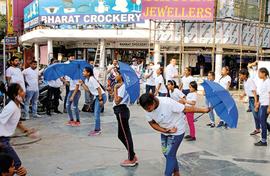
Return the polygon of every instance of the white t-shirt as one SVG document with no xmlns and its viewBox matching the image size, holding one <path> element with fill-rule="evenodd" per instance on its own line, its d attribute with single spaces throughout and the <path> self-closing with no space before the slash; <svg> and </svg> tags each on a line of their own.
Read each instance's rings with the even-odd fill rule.
<svg viewBox="0 0 270 176">
<path fill-rule="evenodd" d="M 6 77 L 10 77 L 11 79 L 10 78 L 10 83 L 16 83 L 20 84 L 20 85 L 25 92 L 26 88 L 25 90 L 25 84 L 23 75 L 21 69 L 16 67 L 17 68 L 10 66 L 12 67 L 9 67 L 6 71 Z"/>
<path fill-rule="evenodd" d="M 74 80 L 70 79 L 69 83 L 70 81 L 70 91 L 71 91 L 75 90 L 77 83 L 79 86 L 79 80 Z M 80 89 L 80 86 L 79 87 Z"/>
<path fill-rule="evenodd" d="M 159 90 L 159 93 L 167 93 L 167 89 L 164 83 L 164 80 L 162 75 L 160 75 L 155 78 L 155 82 L 156 88 L 160 85 L 158 84 L 161 84 L 161 86 Z"/>
<path fill-rule="evenodd" d="M 170 92 L 170 97 L 174 100 L 178 102 L 182 99 L 180 98 L 184 98 L 185 96 L 185 94 L 181 93 L 183 92 L 178 89 L 176 87 L 172 93 L 170 90 L 169 94 Z"/>
<path fill-rule="evenodd" d="M 226 77 L 221 77 L 220 79 L 215 82 L 218 82 L 224 89 L 228 90 L 228 87 L 230 86 L 227 86 L 231 84 L 231 77 L 228 75 L 224 76 Z"/>
<path fill-rule="evenodd" d="M 166 67 L 165 74 L 166 72 L 166 81 L 173 80 L 178 84 L 179 83 L 178 80 L 179 82 L 178 78 L 174 78 L 175 75 L 178 75 L 178 71 L 176 67 L 170 64 Z"/>
<path fill-rule="evenodd" d="M 125 84 L 122 84 L 121 86 L 117 91 L 118 96 L 122 98 L 122 100 L 119 105 L 123 105 L 123 104 L 127 105 L 129 104 L 129 100 L 130 100 L 129 96 L 126 90 Z M 116 106 L 115 101 L 113 101 L 113 106 Z"/>
<path fill-rule="evenodd" d="M 195 101 L 196 104 L 197 98 L 197 93 L 195 92 L 191 92 L 187 94 L 186 99 L 188 101 Z M 191 106 L 193 105 L 187 104 L 185 105 L 187 106 Z"/>
<path fill-rule="evenodd" d="M 85 83 L 89 89 L 89 91 L 90 91 L 92 95 L 97 96 L 99 95 L 98 92 L 97 88 L 98 89 L 100 87 L 103 95 L 105 93 L 104 91 L 96 79 L 92 76 L 90 78 L 85 80 Z"/>
<path fill-rule="evenodd" d="M 146 85 L 155 86 L 155 82 L 154 71 L 153 69 L 147 69 L 145 75 L 146 76 L 150 76 L 150 77 L 146 79 Z"/>
<path fill-rule="evenodd" d="M 247 81 L 244 81 L 244 88 L 245 92 L 248 97 L 254 97 L 253 92 L 254 90 L 255 92 L 257 88 L 256 87 L 254 80 L 253 80 L 250 78 L 248 78 Z"/>
<path fill-rule="evenodd" d="M 63 85 L 63 83 L 59 77 L 57 80 L 54 80 L 48 81 L 48 84 L 50 87 L 59 88 Z"/>
<path fill-rule="evenodd" d="M 13 135 L 16 129 L 18 123 L 21 116 L 21 109 L 16 105 L 14 101 L 11 100 L 4 108 L 1 113 L 0 116 L 0 137 L 9 137 Z"/>
<path fill-rule="evenodd" d="M 146 113 L 146 117 L 149 123 L 153 120 L 157 123 L 158 123 L 160 127 L 168 129 L 171 129 L 175 127 L 177 128 L 177 132 L 172 134 L 162 133 L 165 135 L 180 135 L 184 133 L 185 131 L 185 116 L 184 112 L 185 106 L 168 97 L 157 97 L 159 101 L 159 105 L 154 111 Z"/>
<path fill-rule="evenodd" d="M 187 77 L 185 76 L 183 76 L 181 80 L 183 85 L 182 88 L 182 90 L 189 90 L 189 85 L 193 80 L 194 82 L 194 79 L 191 75 Z"/>
<path fill-rule="evenodd" d="M 261 87 L 260 85 L 260 90 L 259 99 L 260 105 L 261 105 L 265 106 L 270 104 L 269 100 L 270 96 L 269 93 L 270 95 L 270 79 L 265 79 L 267 80 L 263 81 Z"/>
<path fill-rule="evenodd" d="M 25 80 L 28 85 L 26 87 L 27 90 L 30 91 L 38 91 L 39 89 L 38 85 L 39 73 L 37 69 L 34 70 L 30 67 L 28 68 L 24 70 L 23 70 L 22 74 L 23 73 Z"/>
</svg>

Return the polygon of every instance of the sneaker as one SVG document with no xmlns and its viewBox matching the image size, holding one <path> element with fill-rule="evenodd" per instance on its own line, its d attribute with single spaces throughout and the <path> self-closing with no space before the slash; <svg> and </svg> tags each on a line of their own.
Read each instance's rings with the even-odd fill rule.
<svg viewBox="0 0 270 176">
<path fill-rule="evenodd" d="M 258 143 L 254 143 L 255 146 L 267 146 L 267 142 L 265 142 L 259 141 Z"/>
<path fill-rule="evenodd" d="M 95 131 L 90 131 L 88 135 L 89 136 L 97 136 L 101 134 L 101 130 L 98 131 L 94 130 Z"/>
<path fill-rule="evenodd" d="M 215 124 L 213 122 L 210 126 L 210 128 L 214 128 L 215 126 Z"/>
<path fill-rule="evenodd" d="M 226 122 L 224 125 L 225 130 L 226 129 L 228 129 L 228 124 Z"/>
<path fill-rule="evenodd" d="M 68 121 L 66 124 L 66 126 L 73 126 L 74 125 L 74 121 Z"/>
<path fill-rule="evenodd" d="M 58 114 L 62 114 L 63 113 L 58 110 L 53 111 Z"/>
<path fill-rule="evenodd" d="M 32 116 L 34 117 L 32 118 L 40 118 L 43 117 L 38 114 L 36 114 Z"/>
<path fill-rule="evenodd" d="M 255 130 L 251 133 L 250 132 L 251 137 L 253 135 L 259 134 L 261 132 L 257 130 Z"/>
<path fill-rule="evenodd" d="M 135 158 L 131 161 L 129 160 L 125 160 L 121 163 L 119 164 L 123 167 L 133 167 L 137 165 Z"/>
<path fill-rule="evenodd" d="M 25 116 L 24 119 L 26 120 L 30 120 L 30 116 Z"/>
<path fill-rule="evenodd" d="M 73 123 L 72 126 L 75 127 L 80 127 L 80 122 L 77 122 L 77 121 Z"/>
<path fill-rule="evenodd" d="M 205 126 L 209 126 L 209 127 L 213 124 L 211 123 L 210 123 Z"/>
<path fill-rule="evenodd" d="M 196 137 L 191 137 L 187 139 L 185 140 L 187 141 L 196 141 Z"/>
<path fill-rule="evenodd" d="M 186 139 L 193 138 L 189 135 L 187 135 L 183 138 Z"/>
<path fill-rule="evenodd" d="M 224 122 L 222 121 L 221 120 L 217 126 L 217 128 L 222 128 L 220 127 L 224 126 Z"/>
</svg>

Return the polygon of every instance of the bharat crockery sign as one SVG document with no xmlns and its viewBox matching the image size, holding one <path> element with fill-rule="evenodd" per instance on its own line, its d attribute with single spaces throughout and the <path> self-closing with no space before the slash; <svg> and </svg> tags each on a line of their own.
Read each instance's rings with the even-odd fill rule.
<svg viewBox="0 0 270 176">
<path fill-rule="evenodd" d="M 142 9 L 143 18 L 145 19 L 166 20 L 179 20 L 200 21 L 213 21 L 214 13 L 214 0 L 143 0 L 142 3 L 143 11 Z"/>
<path fill-rule="evenodd" d="M 143 22 L 142 17 L 142 0 L 33 0 L 35 1 L 25 8 L 24 15 L 24 21 L 26 25 L 26 28 L 30 27 L 34 24 L 42 22 L 46 24 L 117 24 L 138 23 Z"/>
</svg>

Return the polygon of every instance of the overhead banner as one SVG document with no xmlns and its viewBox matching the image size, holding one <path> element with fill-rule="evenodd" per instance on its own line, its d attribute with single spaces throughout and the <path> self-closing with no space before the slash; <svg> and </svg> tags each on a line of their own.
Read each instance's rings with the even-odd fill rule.
<svg viewBox="0 0 270 176">
<path fill-rule="evenodd" d="M 142 0 L 142 7 L 143 7 L 142 11 L 143 17 L 144 19 L 163 20 L 179 20 L 200 21 L 213 21 L 214 13 L 214 0 Z"/>
<path fill-rule="evenodd" d="M 24 21 L 26 24 L 26 26 L 31 26 L 33 22 L 39 21 L 39 23 L 52 24 L 60 25 L 63 24 L 122 24 L 139 23 L 143 22 L 141 13 L 142 9 L 142 0 L 34 0 L 38 1 L 35 5 L 31 4 L 25 8 L 25 17 Z M 38 12 L 38 21 L 35 17 L 34 12 Z M 33 11 L 37 6 L 38 10 Z"/>
</svg>

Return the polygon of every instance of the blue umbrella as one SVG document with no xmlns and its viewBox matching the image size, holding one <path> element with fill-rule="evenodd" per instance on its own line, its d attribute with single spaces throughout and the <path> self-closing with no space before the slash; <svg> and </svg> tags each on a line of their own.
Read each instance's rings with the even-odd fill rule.
<svg viewBox="0 0 270 176">
<path fill-rule="evenodd" d="M 127 91 L 130 97 L 130 102 L 131 104 L 135 103 L 135 101 L 139 98 L 140 94 L 140 86 L 139 79 L 137 75 L 133 69 L 128 65 L 124 63 L 120 62 L 119 63 L 119 70 L 124 80 L 124 81 L 126 88 Z"/>
<path fill-rule="evenodd" d="M 66 76 L 70 77 L 73 80 L 77 80 L 81 79 L 82 80 L 84 79 L 83 74 L 82 74 L 85 67 L 89 67 L 93 69 L 93 66 L 89 64 L 89 63 L 84 60 L 76 60 L 72 61 L 68 64 L 66 64 L 66 68 L 64 72 Z"/>
<path fill-rule="evenodd" d="M 49 65 L 45 70 L 43 74 L 44 76 L 44 80 L 47 81 L 56 80 L 61 77 L 65 76 L 65 69 L 67 64 L 59 63 L 54 63 L 56 64 Z"/>
<path fill-rule="evenodd" d="M 235 102 L 227 90 L 225 90 L 222 86 L 215 82 L 206 80 L 201 84 L 204 88 L 206 98 L 210 103 L 213 108 L 221 119 L 227 123 L 230 128 L 235 128 L 237 127 L 238 119 L 238 110 Z"/>
</svg>

